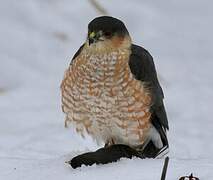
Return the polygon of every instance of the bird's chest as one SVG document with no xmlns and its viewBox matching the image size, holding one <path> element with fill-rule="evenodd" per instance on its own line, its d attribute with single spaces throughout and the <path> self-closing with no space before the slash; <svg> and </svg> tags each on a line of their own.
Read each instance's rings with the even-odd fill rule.
<svg viewBox="0 0 213 180">
<path fill-rule="evenodd" d="M 151 100 L 149 94 L 144 87 L 142 83 L 134 78 L 129 68 L 128 62 L 129 56 L 129 52 L 124 51 L 120 52 L 113 52 L 109 54 L 88 54 L 84 53 L 75 60 L 68 72 L 68 77 L 70 73 L 70 80 L 69 77 L 66 84 L 70 84 L 67 88 L 68 94 L 64 93 L 64 100 L 69 105 L 68 114 L 68 120 L 71 119 L 77 124 L 77 131 L 82 132 L 84 128 L 90 134 L 96 138 L 99 137 L 105 141 L 113 137 L 117 137 L 116 142 L 120 143 L 132 141 L 136 144 L 143 141 L 144 135 L 144 129 L 148 128 L 150 114 L 149 111 L 150 102 Z M 65 110 L 66 112 L 66 105 Z"/>
<path fill-rule="evenodd" d="M 83 54 L 79 57 L 79 61 L 82 61 L 82 63 L 76 61 L 76 72 L 77 74 L 73 89 L 74 91 L 77 90 L 83 103 L 91 105 L 89 107 L 90 111 L 97 111 L 97 108 L 104 110 L 108 112 L 112 111 L 115 106 L 120 106 L 120 101 L 124 101 L 125 97 L 129 93 L 127 89 L 131 80 L 133 79 L 128 64 L 129 53 L 124 51 L 119 52 L 115 52 L 104 54 Z"/>
</svg>

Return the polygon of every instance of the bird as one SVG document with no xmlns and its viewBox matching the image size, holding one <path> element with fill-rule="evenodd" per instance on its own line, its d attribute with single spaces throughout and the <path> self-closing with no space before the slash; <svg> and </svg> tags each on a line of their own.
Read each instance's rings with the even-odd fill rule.
<svg viewBox="0 0 213 180">
<path fill-rule="evenodd" d="M 157 74 L 153 59 L 151 55 L 144 47 L 136 45 L 132 42 L 131 37 L 124 23 L 120 20 L 114 17 L 108 16 L 100 16 L 92 20 L 88 25 L 88 32 L 86 40 L 73 57 L 69 66 L 66 70 L 61 85 L 61 93 L 62 109 L 65 114 L 65 126 L 71 125 L 83 138 L 88 134 L 99 144 L 103 143 L 105 149 L 115 145 L 122 145 L 130 147 L 143 155 L 142 157 L 155 158 L 170 148 L 167 137 L 167 132 L 169 129 L 167 116 L 163 100 L 164 96 L 163 91 L 158 80 Z"/>
</svg>

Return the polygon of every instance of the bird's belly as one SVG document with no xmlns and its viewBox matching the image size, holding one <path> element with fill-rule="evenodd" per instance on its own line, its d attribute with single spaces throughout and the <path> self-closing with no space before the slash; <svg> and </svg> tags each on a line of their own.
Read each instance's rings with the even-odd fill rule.
<svg viewBox="0 0 213 180">
<path fill-rule="evenodd" d="M 124 60 L 125 57 L 121 58 L 117 57 L 117 61 L 106 61 L 102 63 L 92 64 L 93 60 L 92 58 L 86 66 L 79 66 L 77 71 L 72 73 L 72 78 L 67 83 L 66 87 L 64 87 L 66 93 L 63 94 L 62 100 L 64 103 L 63 109 L 67 115 L 66 123 L 70 122 L 74 123 L 77 131 L 83 135 L 86 132 L 99 142 L 106 142 L 113 140 L 114 143 L 120 143 L 135 146 L 142 144 L 150 127 L 150 114 L 149 109 L 151 100 L 149 94 L 144 87 L 142 83 L 133 78 L 128 65 Z"/>
</svg>

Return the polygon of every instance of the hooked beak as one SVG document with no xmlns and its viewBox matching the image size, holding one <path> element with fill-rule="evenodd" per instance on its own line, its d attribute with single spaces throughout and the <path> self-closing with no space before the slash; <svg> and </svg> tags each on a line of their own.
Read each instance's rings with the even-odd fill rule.
<svg viewBox="0 0 213 180">
<path fill-rule="evenodd" d="M 102 38 L 102 33 L 100 32 L 95 33 L 97 32 L 91 32 L 88 37 L 89 44 L 90 46 L 93 42 L 94 43 L 98 41 L 104 41 Z"/>
<path fill-rule="evenodd" d="M 95 39 L 93 38 L 89 38 L 89 44 L 90 46 L 93 42 L 94 44 Z"/>
</svg>

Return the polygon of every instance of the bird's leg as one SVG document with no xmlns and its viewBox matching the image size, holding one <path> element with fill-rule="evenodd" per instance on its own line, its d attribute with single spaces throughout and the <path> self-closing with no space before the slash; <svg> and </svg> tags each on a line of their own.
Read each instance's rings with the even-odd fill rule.
<svg viewBox="0 0 213 180">
<path fill-rule="evenodd" d="M 106 147 L 104 148 L 110 147 L 110 146 L 115 144 L 115 142 L 113 138 L 110 139 L 106 141 L 108 142 L 106 142 L 104 147 Z"/>
</svg>

